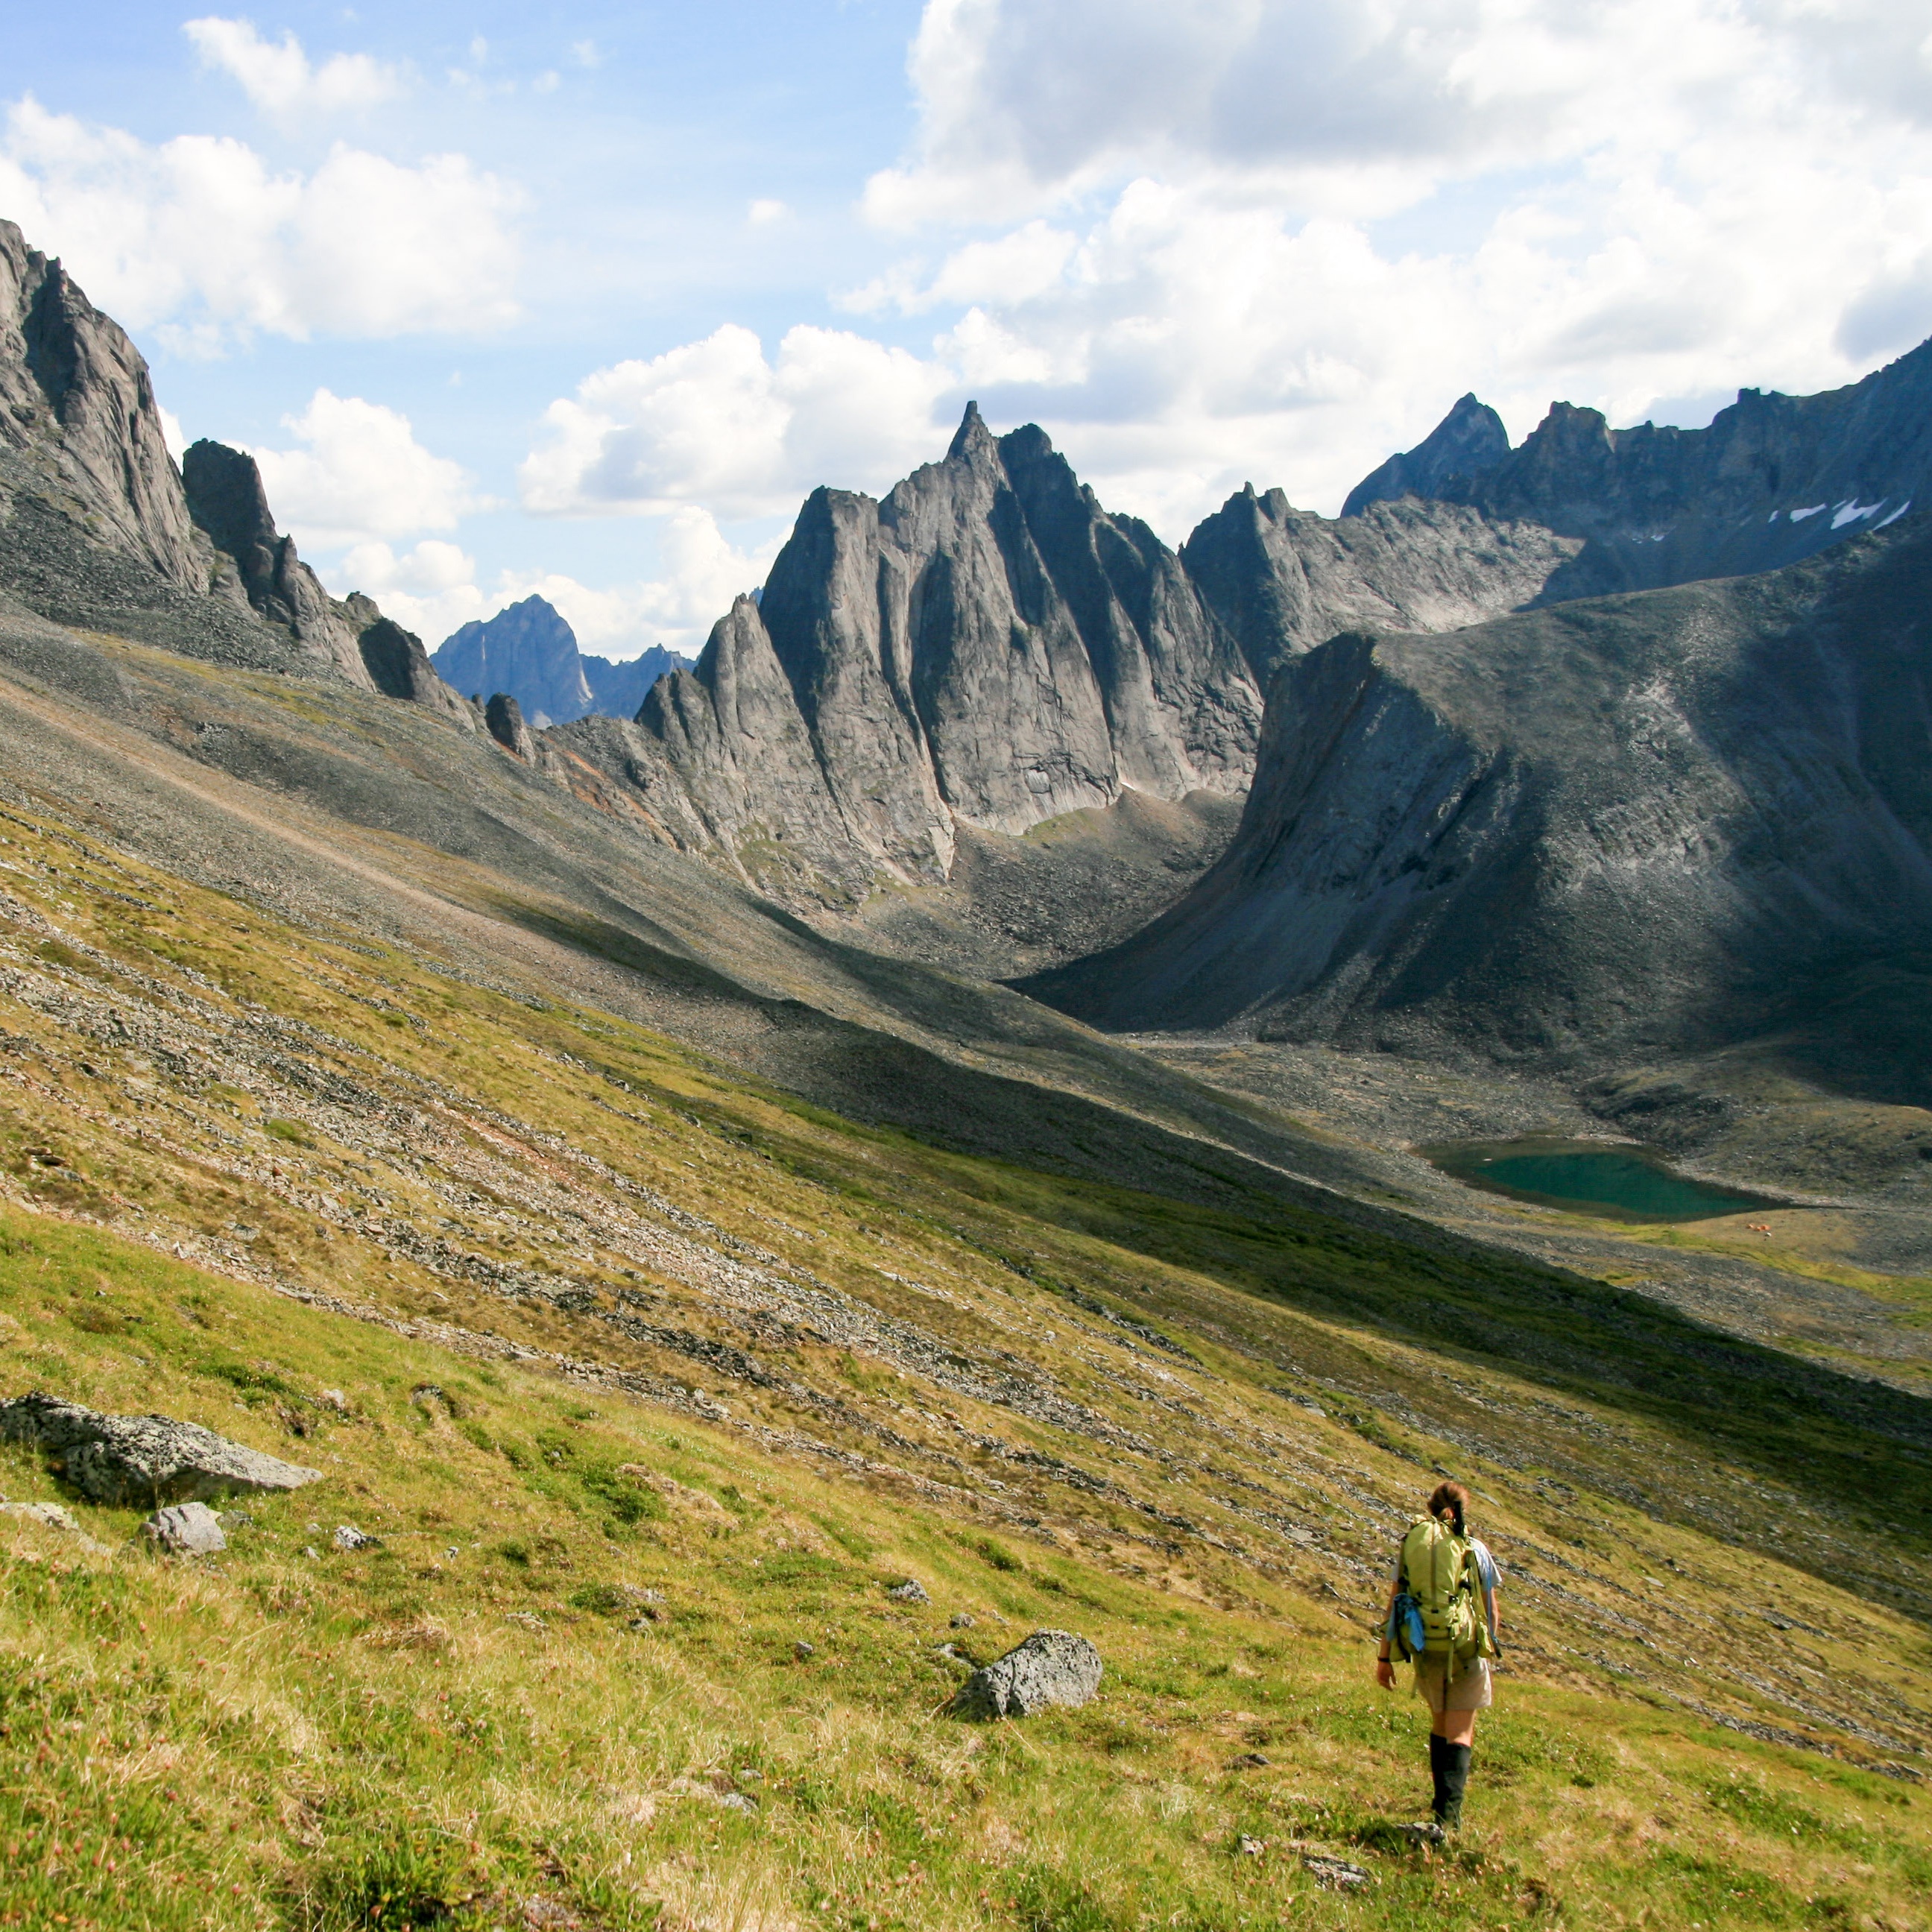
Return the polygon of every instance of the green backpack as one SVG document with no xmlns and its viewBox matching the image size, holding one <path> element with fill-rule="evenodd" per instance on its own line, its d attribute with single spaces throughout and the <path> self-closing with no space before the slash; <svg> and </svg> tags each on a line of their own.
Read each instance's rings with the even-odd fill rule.
<svg viewBox="0 0 1932 1932">
<path fill-rule="evenodd" d="M 1400 1551 L 1402 1586 L 1413 1598 L 1424 1624 L 1425 1656 L 1448 1658 L 1450 1676 L 1457 1676 L 1475 1658 L 1492 1654 L 1494 1648 L 1480 1605 L 1479 1579 L 1469 1540 L 1438 1518 L 1418 1518 L 1406 1534 Z"/>
</svg>

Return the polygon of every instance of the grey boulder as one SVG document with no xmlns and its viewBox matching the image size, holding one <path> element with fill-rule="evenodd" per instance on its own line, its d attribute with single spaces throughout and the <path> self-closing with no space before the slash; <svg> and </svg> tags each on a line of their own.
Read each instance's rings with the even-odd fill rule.
<svg viewBox="0 0 1932 1932">
<path fill-rule="evenodd" d="M 142 1533 L 160 1549 L 170 1553 L 196 1555 L 216 1553 L 226 1548 L 226 1540 L 217 1514 L 199 1501 L 191 1501 L 159 1510 L 142 1525 Z"/>
<path fill-rule="evenodd" d="M 51 1464 L 91 1502 L 113 1505 L 200 1502 L 238 1492 L 290 1490 L 321 1479 L 322 1472 L 292 1465 L 228 1440 L 198 1426 L 158 1416 L 107 1416 L 38 1391 L 0 1404 L 0 1439 L 32 1444 L 48 1454 Z"/>
<path fill-rule="evenodd" d="M 1001 1658 L 974 1672 L 958 1692 L 954 1706 L 962 1715 L 988 1719 L 1026 1716 L 1054 1705 L 1075 1708 L 1089 1702 L 1097 1693 L 1103 1670 L 1100 1654 L 1090 1642 L 1073 1633 L 1052 1629 L 1034 1632 Z"/>
<path fill-rule="evenodd" d="M 886 1594 L 890 1600 L 916 1605 L 930 1604 L 931 1598 L 923 1586 L 916 1580 L 909 1580 L 887 1588 Z"/>
</svg>

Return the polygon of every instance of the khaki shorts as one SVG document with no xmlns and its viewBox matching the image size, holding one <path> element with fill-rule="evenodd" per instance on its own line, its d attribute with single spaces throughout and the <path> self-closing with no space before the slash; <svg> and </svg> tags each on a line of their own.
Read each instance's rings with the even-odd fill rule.
<svg viewBox="0 0 1932 1932">
<path fill-rule="evenodd" d="M 1449 1687 L 1444 1700 L 1445 1660 L 1425 1657 L 1415 1660 L 1414 1666 L 1414 1694 L 1426 1700 L 1432 1712 L 1465 1712 L 1489 1708 L 1492 1702 L 1492 1676 L 1489 1660 L 1479 1658 L 1464 1664 Z"/>
</svg>

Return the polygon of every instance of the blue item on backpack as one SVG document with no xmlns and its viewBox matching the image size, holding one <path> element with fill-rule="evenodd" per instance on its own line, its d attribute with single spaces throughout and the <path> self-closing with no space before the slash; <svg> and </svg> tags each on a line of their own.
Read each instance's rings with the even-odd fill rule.
<svg viewBox="0 0 1932 1932">
<path fill-rule="evenodd" d="M 1388 1633 L 1390 1645 L 1405 1660 L 1412 1660 L 1422 1653 L 1426 1646 L 1426 1632 L 1419 1601 L 1412 1593 L 1404 1591 L 1398 1593 L 1394 1600 L 1388 1618 Z"/>
</svg>

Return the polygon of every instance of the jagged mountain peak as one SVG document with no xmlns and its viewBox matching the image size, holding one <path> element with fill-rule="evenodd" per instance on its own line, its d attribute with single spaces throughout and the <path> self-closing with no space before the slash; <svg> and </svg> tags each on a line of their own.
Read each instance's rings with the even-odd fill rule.
<svg viewBox="0 0 1932 1932">
<path fill-rule="evenodd" d="M 993 449 L 996 440 L 983 418 L 976 401 L 968 400 L 947 452 L 948 461 L 968 459 Z"/>
<path fill-rule="evenodd" d="M 1522 444 L 1485 466 L 1409 477 L 1408 494 L 1472 506 L 1490 517 L 1534 522 L 1584 544 L 1575 561 L 1552 577 L 1541 596 L 1546 602 L 1774 570 L 1932 502 L 1932 341 L 1848 386 L 1804 397 L 1746 388 L 1702 429 L 1646 423 L 1616 429 L 1600 410 L 1558 400 Z M 1421 450 L 1386 464 L 1350 496 L 1354 506 Z"/>
<path fill-rule="evenodd" d="M 809 496 L 756 602 L 742 598 L 717 627 L 694 669 L 660 683 L 638 716 L 703 819 L 707 844 L 737 854 L 796 852 L 815 877 L 793 880 L 808 895 L 863 897 L 879 876 L 931 881 L 950 870 L 958 826 L 1013 835 L 1067 812 L 1111 805 L 1125 788 L 1172 800 L 1198 790 L 1238 792 L 1246 782 L 1261 710 L 1258 692 L 1232 642 L 1204 608 L 1174 555 L 1138 521 L 1108 514 L 1036 425 L 994 436 L 976 406 L 969 406 L 944 460 L 920 468 L 878 500 L 824 489 Z"/>
<path fill-rule="evenodd" d="M 634 716 L 656 678 L 685 663 L 682 658 L 659 645 L 630 660 L 614 662 L 582 653 L 574 630 L 560 610 L 538 592 L 507 605 L 490 619 L 467 622 L 442 642 L 430 660 L 445 680 L 481 702 L 500 694 L 514 698 L 529 727 L 540 729 L 592 714 L 627 718 Z"/>
<path fill-rule="evenodd" d="M 1437 496 L 1451 476 L 1478 475 L 1492 468 L 1510 453 L 1508 435 L 1499 415 L 1471 392 L 1460 398 L 1430 435 L 1411 450 L 1392 456 L 1356 486 L 1345 502 L 1342 514 L 1346 517 L 1359 515 L 1372 502 Z"/>
</svg>

